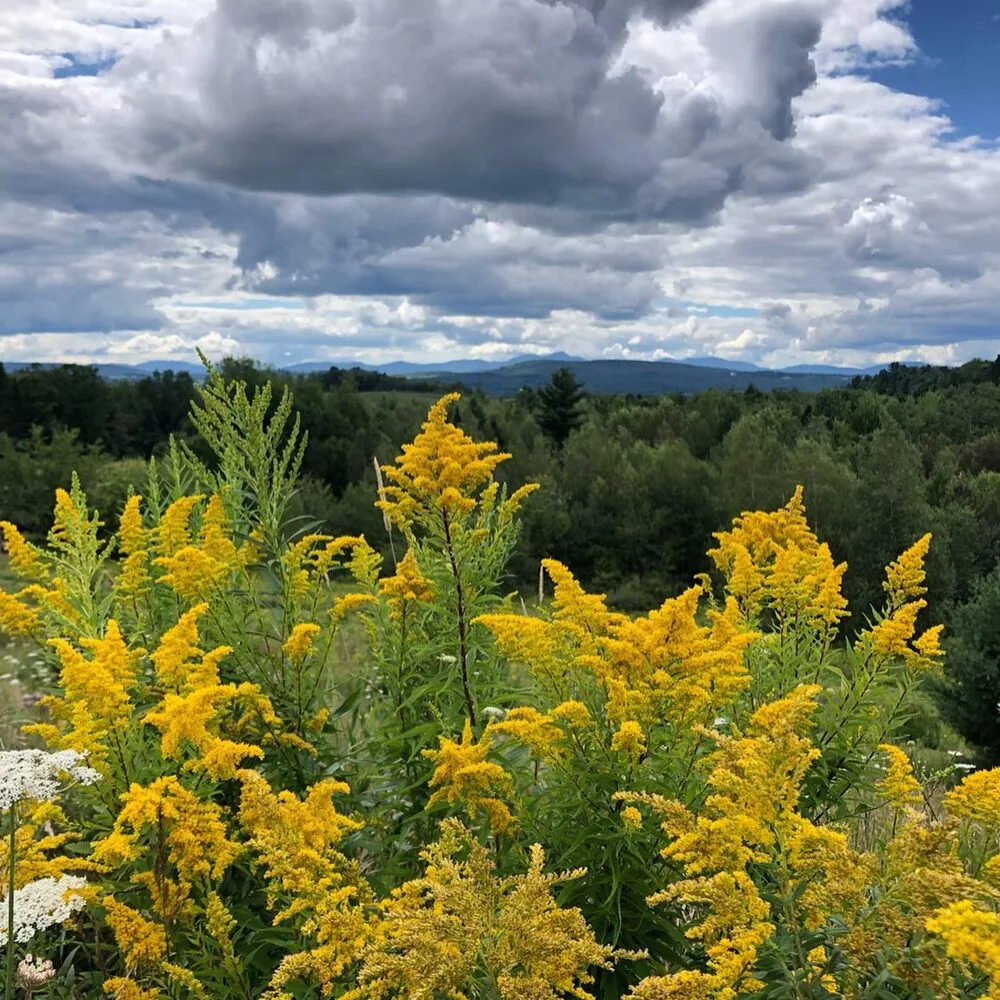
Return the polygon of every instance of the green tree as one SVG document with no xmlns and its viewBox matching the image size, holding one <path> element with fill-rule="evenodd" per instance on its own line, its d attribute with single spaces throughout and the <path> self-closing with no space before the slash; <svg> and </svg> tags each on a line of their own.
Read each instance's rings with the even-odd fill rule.
<svg viewBox="0 0 1000 1000">
<path fill-rule="evenodd" d="M 970 600 L 954 608 L 948 630 L 945 676 L 939 687 L 940 701 L 943 714 L 967 740 L 981 750 L 991 765 L 1000 762 L 1000 565 L 986 577 L 979 581 Z"/>
<path fill-rule="evenodd" d="M 537 397 L 539 408 L 537 420 L 543 432 L 550 438 L 557 449 L 562 447 L 571 432 L 579 426 L 583 419 L 579 405 L 583 398 L 582 386 L 568 368 L 561 368 L 553 374 L 548 384 L 538 390 Z"/>
</svg>

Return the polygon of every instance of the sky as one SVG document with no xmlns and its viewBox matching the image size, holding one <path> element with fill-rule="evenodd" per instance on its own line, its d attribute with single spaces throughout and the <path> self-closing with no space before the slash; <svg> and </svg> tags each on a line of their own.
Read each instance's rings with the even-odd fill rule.
<svg viewBox="0 0 1000 1000">
<path fill-rule="evenodd" d="M 953 364 L 1000 351 L 1000 0 L 323 0 L 5 0 L 0 7 L 0 360 L 122 363 L 241 355 L 267 362 L 492 359 L 556 351 L 592 358 L 684 358 L 713 355 L 776 367 L 800 363 L 862 365 L 898 360 Z"/>
</svg>

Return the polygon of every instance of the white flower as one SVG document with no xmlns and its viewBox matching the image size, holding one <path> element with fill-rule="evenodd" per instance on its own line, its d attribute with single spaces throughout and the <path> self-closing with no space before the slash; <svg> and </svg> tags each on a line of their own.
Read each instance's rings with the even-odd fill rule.
<svg viewBox="0 0 1000 1000">
<path fill-rule="evenodd" d="M 969 763 L 957 763 L 953 765 L 955 770 L 967 771 L 971 771 L 976 770 L 976 765 Z"/>
<path fill-rule="evenodd" d="M 34 990 L 46 984 L 55 976 L 55 969 L 51 961 L 34 957 L 29 952 L 17 967 L 17 975 L 19 983 L 29 994 Z"/>
<path fill-rule="evenodd" d="M 456 663 L 458 659 L 454 656 L 449 654 L 440 654 L 438 657 L 439 662 L 446 665 L 452 665 Z"/>
<path fill-rule="evenodd" d="M 73 781 L 83 784 L 91 784 L 100 778 L 99 773 L 93 769 L 82 765 L 86 758 L 75 751 L 67 750 L 51 753 L 36 749 L 0 752 L 0 811 L 8 810 L 22 798 L 48 802 L 57 796 L 66 781 Z"/>
<path fill-rule="evenodd" d="M 73 876 L 61 875 L 56 878 L 48 877 L 27 884 L 14 892 L 14 936 L 17 943 L 25 944 L 38 932 L 54 924 L 60 924 L 84 906 L 84 898 L 73 891 L 84 887 L 88 884 L 84 878 Z M 0 920 L 0 944 L 7 944 L 7 920 Z M 6 913 L 6 898 L 0 902 L 0 913 Z"/>
<path fill-rule="evenodd" d="M 483 715 L 489 718 L 497 719 L 501 719 L 505 717 L 507 713 L 503 708 L 492 706 L 488 706 L 482 709 L 482 715 Z"/>
</svg>

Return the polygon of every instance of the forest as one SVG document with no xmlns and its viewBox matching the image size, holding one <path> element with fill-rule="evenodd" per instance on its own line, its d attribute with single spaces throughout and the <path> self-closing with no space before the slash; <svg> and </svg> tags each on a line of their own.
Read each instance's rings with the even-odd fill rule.
<svg viewBox="0 0 1000 1000">
<path fill-rule="evenodd" d="M 187 1000 L 673 1000 L 926 1000 L 1000 994 L 1000 769 L 988 769 L 996 750 L 995 551 L 996 384 L 981 365 L 962 383 L 884 381 L 814 396 L 715 393 L 665 399 L 586 398 L 569 370 L 539 389 L 499 402 L 331 372 L 290 382 L 245 362 L 209 367 L 204 383 L 157 375 L 132 395 L 73 369 L 6 375 L 3 542 L 0 620 L 8 687 L 24 690 L 0 748 L 5 996 L 10 1000 Z M 49 503 L 33 492 L 56 481 Z"/>
</svg>

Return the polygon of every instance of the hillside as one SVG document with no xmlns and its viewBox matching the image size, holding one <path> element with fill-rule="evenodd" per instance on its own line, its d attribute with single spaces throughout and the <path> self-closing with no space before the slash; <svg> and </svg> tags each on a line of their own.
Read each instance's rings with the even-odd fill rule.
<svg viewBox="0 0 1000 1000">
<path fill-rule="evenodd" d="M 454 377 L 455 381 L 466 387 L 479 389 L 491 396 L 511 396 L 524 387 L 537 388 L 548 382 L 554 372 L 567 367 L 589 392 L 599 394 L 661 395 L 675 393 L 689 394 L 710 388 L 719 388 L 741 391 L 752 385 L 764 392 L 779 388 L 809 391 L 847 385 L 852 375 L 825 375 L 761 371 L 748 372 L 731 369 L 701 367 L 675 362 L 660 362 L 614 360 L 565 362 L 549 361 L 524 362 L 488 372 L 465 373 Z"/>
</svg>

